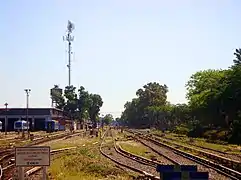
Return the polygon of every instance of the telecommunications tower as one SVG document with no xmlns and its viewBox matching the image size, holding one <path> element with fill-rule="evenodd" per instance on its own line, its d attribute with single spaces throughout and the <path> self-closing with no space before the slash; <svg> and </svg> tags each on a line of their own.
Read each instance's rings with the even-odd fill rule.
<svg viewBox="0 0 241 180">
<path fill-rule="evenodd" d="M 65 36 L 63 36 L 63 40 L 68 42 L 68 65 L 67 63 L 68 70 L 69 80 L 68 84 L 70 87 L 71 83 L 71 55 L 72 53 L 71 42 L 74 41 L 74 36 L 71 36 L 72 33 L 74 29 L 74 24 L 70 21 L 68 21 L 67 30 L 67 32 Z"/>
</svg>

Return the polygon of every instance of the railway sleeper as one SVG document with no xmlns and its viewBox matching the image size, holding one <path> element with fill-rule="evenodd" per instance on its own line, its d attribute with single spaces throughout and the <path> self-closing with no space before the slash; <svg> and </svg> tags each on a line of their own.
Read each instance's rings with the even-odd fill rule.
<svg viewBox="0 0 241 180">
<path fill-rule="evenodd" d="M 157 158 L 153 159 L 148 159 L 144 157 L 140 156 L 137 155 L 130 152 L 126 151 L 119 146 L 120 151 L 127 154 L 130 154 L 134 157 L 141 159 L 143 161 L 153 165 L 154 166 L 158 164 L 160 164 L 157 160 Z"/>
<path fill-rule="evenodd" d="M 159 179 L 161 178 L 157 177 L 151 175 L 151 177 L 148 177 L 147 173 L 145 172 L 130 166 L 124 164 L 119 162 L 120 161 L 118 161 L 107 155 L 101 150 L 102 146 L 100 146 L 100 151 L 102 155 L 110 159 L 119 165 L 120 165 L 132 170 L 141 174 L 144 174 L 144 176 L 140 176 L 136 178 L 141 180 L 143 180 L 141 179 L 146 180 L 142 178 L 147 178 L 147 180 L 161 180 Z"/>
<path fill-rule="evenodd" d="M 217 155 L 209 153 L 208 153 L 204 151 L 189 147 L 185 146 L 182 146 L 175 143 L 170 143 L 169 141 L 161 140 L 162 141 L 164 142 L 164 143 L 177 145 L 177 147 L 180 146 L 178 147 L 183 147 L 184 149 L 193 151 L 211 159 L 218 163 L 219 163 L 227 167 L 235 170 L 241 172 L 241 163 L 237 161 L 232 160 L 227 158 L 221 157 Z M 160 141 L 160 140 L 161 139 L 156 138 L 152 139 L 153 138 L 148 138 L 156 141 Z"/>
<path fill-rule="evenodd" d="M 238 178 L 241 179 L 241 173 L 238 172 L 232 169 L 225 167 L 224 166 L 211 161 L 205 159 L 191 154 L 189 153 L 183 152 L 179 150 L 175 151 L 176 153 L 190 158 L 190 159 L 197 160 L 197 162 L 203 162 L 201 163 L 209 165 L 217 169 L 224 171 L 225 173 L 233 175 L 233 176 Z"/>
<path fill-rule="evenodd" d="M 221 170 L 226 173 L 229 174 L 230 174 L 237 178 L 241 179 L 241 173 L 233 169 L 231 169 L 228 167 L 226 167 L 222 165 L 215 163 L 217 162 L 210 161 L 208 160 L 194 155 L 183 151 L 178 149 L 176 149 L 173 147 L 164 143 L 159 142 L 154 140 L 155 139 L 148 138 L 150 139 L 146 139 L 152 142 L 157 145 L 162 146 L 164 146 L 168 148 L 173 150 L 176 153 L 183 156 L 189 157 L 189 159 L 192 159 L 197 161 L 198 162 L 203 162 L 201 163 L 206 164 L 217 169 Z"/>
<path fill-rule="evenodd" d="M 138 157 L 132 154 L 125 152 L 120 151 L 116 146 L 116 144 L 114 147 L 116 151 L 124 156 L 125 156 L 134 160 L 140 163 L 147 165 L 155 166 L 156 165 L 146 160 L 144 160 L 140 157 Z"/>
<path fill-rule="evenodd" d="M 173 163 L 179 165 L 179 163 L 177 161 L 170 158 L 164 154 L 159 153 L 159 152 L 150 146 L 143 142 L 139 140 L 140 142 L 151 149 L 153 150 L 151 151 L 157 152 L 155 153 L 159 154 L 169 160 Z M 155 143 L 154 142 L 154 144 L 155 144 Z M 158 144 L 157 143 L 157 145 L 158 145 Z"/>
</svg>

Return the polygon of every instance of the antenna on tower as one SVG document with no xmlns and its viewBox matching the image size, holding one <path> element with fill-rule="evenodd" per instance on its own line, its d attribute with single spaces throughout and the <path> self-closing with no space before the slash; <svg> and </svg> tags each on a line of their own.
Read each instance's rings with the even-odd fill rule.
<svg viewBox="0 0 241 180">
<path fill-rule="evenodd" d="M 69 81 L 68 83 L 70 87 L 71 84 L 71 57 L 72 51 L 71 42 L 74 41 L 74 36 L 71 36 L 72 33 L 75 28 L 74 24 L 70 21 L 68 21 L 67 28 L 67 32 L 65 36 L 63 36 L 63 41 L 67 41 L 68 43 L 68 62 L 67 66 L 69 71 Z"/>
<path fill-rule="evenodd" d="M 73 33 L 72 32 L 75 28 L 74 24 L 70 21 L 68 21 L 67 29 L 69 33 Z"/>
</svg>

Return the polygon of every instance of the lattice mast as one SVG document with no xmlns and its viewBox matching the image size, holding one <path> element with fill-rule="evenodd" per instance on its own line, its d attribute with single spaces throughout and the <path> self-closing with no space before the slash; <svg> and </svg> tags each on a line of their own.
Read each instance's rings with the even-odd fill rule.
<svg viewBox="0 0 241 180">
<path fill-rule="evenodd" d="M 75 28 L 73 23 L 70 21 L 68 21 L 67 30 L 66 34 L 67 35 L 63 36 L 63 40 L 68 42 L 68 65 L 67 63 L 68 71 L 68 84 L 70 87 L 71 83 L 71 56 L 73 52 L 72 51 L 72 46 L 71 48 L 72 43 L 74 40 L 74 36 L 71 35 L 74 29 Z"/>
</svg>

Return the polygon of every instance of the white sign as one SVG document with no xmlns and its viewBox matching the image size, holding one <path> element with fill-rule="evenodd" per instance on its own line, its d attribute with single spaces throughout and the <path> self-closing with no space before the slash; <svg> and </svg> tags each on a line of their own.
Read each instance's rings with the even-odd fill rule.
<svg viewBox="0 0 241 180">
<path fill-rule="evenodd" d="M 48 146 L 37 146 L 33 147 L 16 147 L 15 150 L 15 165 L 18 166 L 22 167 L 25 166 L 50 166 L 50 147 Z"/>
</svg>

